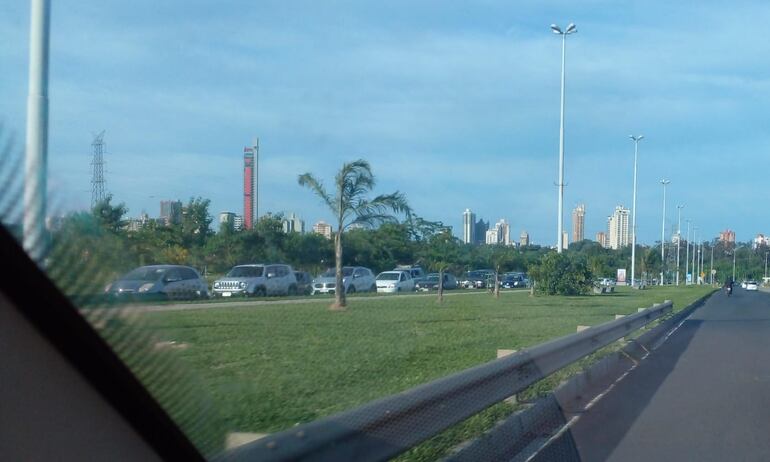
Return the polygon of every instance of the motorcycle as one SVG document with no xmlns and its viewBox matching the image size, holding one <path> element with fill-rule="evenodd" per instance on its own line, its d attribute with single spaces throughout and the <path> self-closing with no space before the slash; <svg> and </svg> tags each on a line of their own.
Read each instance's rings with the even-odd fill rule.
<svg viewBox="0 0 770 462">
<path fill-rule="evenodd" d="M 729 297 L 732 293 L 732 286 L 727 286 L 726 289 L 727 294 Z"/>
</svg>

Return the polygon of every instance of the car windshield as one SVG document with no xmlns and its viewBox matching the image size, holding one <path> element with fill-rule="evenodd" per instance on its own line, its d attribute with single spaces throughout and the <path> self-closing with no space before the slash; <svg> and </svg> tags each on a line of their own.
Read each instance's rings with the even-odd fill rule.
<svg viewBox="0 0 770 462">
<path fill-rule="evenodd" d="M 261 277 L 264 271 L 264 267 L 260 266 L 238 266 L 231 269 L 226 275 L 226 277 L 239 278 L 244 278 Z"/>
<path fill-rule="evenodd" d="M 384 281 L 391 280 L 399 280 L 400 276 L 400 273 L 382 273 L 378 275 L 376 279 L 379 280 L 386 280 Z"/>
<path fill-rule="evenodd" d="M 92 328 L 56 332 L 71 341 L 87 330 L 114 350 L 97 356 L 120 360 L 205 457 L 226 461 L 242 445 L 245 459 L 346 459 L 337 452 L 402 462 L 434 460 L 540 460 L 566 447 L 584 449 L 580 435 L 619 440 L 576 460 L 627 460 L 638 450 L 691 444 L 694 452 L 673 451 L 637 459 L 770 460 L 770 412 L 760 412 L 769 399 L 770 280 L 751 278 L 770 274 L 770 223 L 760 201 L 768 183 L 770 44 L 761 27 L 770 21 L 770 3 L 753 0 L 734 2 L 513 2 L 311 1 L 19 1 L 0 5 L 0 232 L 8 231 L 2 250 L 19 247 L 60 296 L 27 308 L 34 317 L 52 320 L 55 299 Z M 492 374 L 473 377 L 462 391 L 432 396 L 426 384 L 490 366 Z M 590 339 L 544 358 L 534 356 L 545 342 Z M 502 447 L 468 453 L 501 441 L 523 451 L 546 445 L 545 454 L 515 454 Z M 596 409 L 587 393 L 572 401 L 572 390 L 602 393 L 599 403 L 615 403 L 619 409 Z M 6 277 L 2 280 L 31 297 L 40 286 Z M 57 444 L 56 432 L 40 429 L 35 442 Z M 47 422 L 66 422 L 59 406 L 51 406 Z M 758 448 L 755 454 L 715 454 L 720 449 Z M 24 365 L 27 357 L 3 351 L 0 357 Z M 516 426 L 556 415 L 542 428 Z M 627 378 L 598 376 L 630 367 Z M 703 424 L 716 425 L 695 435 L 680 434 Z M 29 274 L 4 261 L 14 279 Z M 376 410 L 378 415 L 345 414 L 355 409 Z M 129 396 L 117 380 L 112 394 Z M 131 430 L 157 429 L 130 421 Z M 598 421 L 594 431 L 571 430 Z M 601 325 L 627 329 L 603 334 Z M 396 400 L 359 409 L 388 396 Z"/>
<path fill-rule="evenodd" d="M 321 277 L 326 278 L 332 278 L 336 277 L 336 271 L 333 267 L 321 274 Z M 343 277 L 348 277 L 352 275 L 354 271 L 354 268 L 350 267 L 343 267 L 342 269 L 342 273 Z"/>
<path fill-rule="evenodd" d="M 144 268 L 138 268 L 128 273 L 120 279 L 122 280 L 137 281 L 157 281 L 166 273 L 167 269 L 163 268 L 158 268 L 146 267 Z"/>
</svg>

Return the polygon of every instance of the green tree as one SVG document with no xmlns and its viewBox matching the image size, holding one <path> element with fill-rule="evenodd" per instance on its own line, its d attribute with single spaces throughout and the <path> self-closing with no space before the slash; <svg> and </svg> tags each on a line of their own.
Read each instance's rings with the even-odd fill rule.
<svg viewBox="0 0 770 462">
<path fill-rule="evenodd" d="M 104 229 L 114 234 L 118 234 L 122 232 L 125 222 L 123 218 L 126 214 L 128 210 L 124 203 L 113 205 L 112 202 L 113 197 L 111 194 L 95 204 L 92 210 L 92 214 L 96 219 L 98 224 Z"/>
<path fill-rule="evenodd" d="M 576 295 L 589 293 L 593 285 L 593 276 L 583 257 L 573 254 L 552 252 L 545 255 L 539 264 L 530 269 L 530 276 L 534 279 L 538 293 L 549 295 Z"/>
<path fill-rule="evenodd" d="M 452 235 L 450 231 L 446 229 L 440 233 L 431 236 L 421 254 L 421 259 L 425 261 L 429 269 L 439 273 L 438 298 L 438 303 L 443 303 L 443 295 L 444 289 L 443 284 L 445 271 L 457 262 L 459 255 L 460 241 Z"/>
<path fill-rule="evenodd" d="M 336 278 L 335 302 L 330 308 L 342 311 L 346 306 L 346 299 L 344 291 L 339 289 L 343 287 L 342 267 L 343 259 L 342 237 L 345 229 L 354 224 L 358 224 L 370 227 L 383 222 L 395 221 L 395 217 L 387 212 L 400 213 L 408 213 L 410 209 L 405 197 L 399 192 L 377 196 L 370 200 L 366 196 L 375 187 L 375 180 L 368 162 L 359 159 L 353 162 L 345 163 L 335 177 L 333 195 L 328 192 L 321 181 L 310 173 L 306 173 L 299 176 L 298 181 L 299 185 L 309 188 L 317 195 L 333 214 L 337 223 L 337 228 L 334 234 Z"/>
</svg>

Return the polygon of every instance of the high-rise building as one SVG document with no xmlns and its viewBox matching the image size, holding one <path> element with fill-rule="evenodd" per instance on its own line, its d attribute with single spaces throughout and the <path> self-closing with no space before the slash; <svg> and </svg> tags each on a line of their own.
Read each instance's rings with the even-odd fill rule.
<svg viewBox="0 0 770 462">
<path fill-rule="evenodd" d="M 584 231 L 585 209 L 585 205 L 579 204 L 572 212 L 572 238 L 573 242 L 581 242 L 584 238 Z"/>
<path fill-rule="evenodd" d="M 735 232 L 729 229 L 726 230 L 721 232 L 720 231 L 719 241 L 725 243 L 735 243 Z"/>
<path fill-rule="evenodd" d="M 235 231 L 239 231 L 243 230 L 243 225 L 244 221 L 242 215 L 238 215 L 236 214 L 233 219 L 233 228 Z"/>
<path fill-rule="evenodd" d="M 564 250 L 568 249 L 569 243 L 569 235 L 567 231 L 563 231 L 562 236 L 562 247 Z"/>
<path fill-rule="evenodd" d="M 607 233 L 608 237 L 608 248 L 617 249 L 630 244 L 629 225 L 629 210 L 624 208 L 623 206 L 616 206 L 614 213 L 608 219 L 608 229 Z"/>
<path fill-rule="evenodd" d="M 471 244 L 476 243 L 476 215 L 470 209 L 466 209 L 463 215 L 463 243 L 467 244 Z"/>
<path fill-rule="evenodd" d="M 224 211 L 219 213 L 218 222 L 219 220 L 219 226 L 220 230 L 226 229 L 231 231 L 234 230 L 234 225 L 236 213 L 232 212 Z"/>
<path fill-rule="evenodd" d="M 764 236 L 766 235 L 760 233 L 754 238 L 752 246 L 755 251 L 758 247 L 764 246 L 766 247 L 770 246 L 770 236 Z"/>
<path fill-rule="evenodd" d="M 166 226 L 176 225 L 181 223 L 182 211 L 182 201 L 166 200 L 160 201 L 160 218 Z"/>
<path fill-rule="evenodd" d="M 520 246 L 526 246 L 530 245 L 530 236 L 525 230 L 521 232 L 520 237 Z"/>
<path fill-rule="evenodd" d="M 328 224 L 323 221 L 318 221 L 313 227 L 313 232 L 322 235 L 328 239 L 331 239 L 332 235 L 332 226 Z"/>
<path fill-rule="evenodd" d="M 607 234 L 601 231 L 596 233 L 595 239 L 602 247 L 606 248 L 608 247 L 608 243 Z"/>
<path fill-rule="evenodd" d="M 492 245 L 500 244 L 507 245 L 511 245 L 510 234 L 510 226 L 504 219 L 500 219 L 493 228 L 488 229 L 485 233 L 485 243 Z"/>
<path fill-rule="evenodd" d="M 244 182 L 243 187 L 244 195 L 243 216 L 245 229 L 251 229 L 258 219 L 258 168 L 259 142 L 257 138 L 254 147 L 244 147 L 244 163 L 243 172 Z"/>
<path fill-rule="evenodd" d="M 486 241 L 485 236 L 486 238 L 486 233 L 489 229 L 489 221 L 485 222 L 482 218 L 474 225 L 475 231 L 474 230 L 475 237 L 474 244 L 484 244 Z"/>
<path fill-rule="evenodd" d="M 302 234 L 305 232 L 305 222 L 298 217 L 297 217 L 295 213 L 291 213 L 290 215 L 282 220 L 282 224 L 283 230 L 286 233 L 296 232 Z"/>
</svg>

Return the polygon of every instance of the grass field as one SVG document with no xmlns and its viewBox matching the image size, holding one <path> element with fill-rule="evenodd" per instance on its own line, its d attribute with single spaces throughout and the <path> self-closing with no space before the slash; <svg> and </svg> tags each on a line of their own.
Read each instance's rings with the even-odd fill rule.
<svg viewBox="0 0 770 462">
<path fill-rule="evenodd" d="M 439 306 L 433 297 L 372 299 L 352 299 L 347 312 L 327 311 L 328 299 L 290 305 L 270 305 L 251 308 L 214 307 L 203 310 L 144 313 L 140 318 L 143 328 L 151 331 L 156 339 L 174 341 L 186 347 L 173 352 L 198 375 L 229 431 L 273 432 L 338 412 L 380 397 L 386 396 L 495 358 L 497 348 L 519 349 L 574 332 L 577 325 L 593 325 L 612 320 L 615 314 L 627 314 L 667 299 L 673 300 L 677 310 L 708 292 L 707 288 L 655 287 L 641 292 L 624 288 L 611 295 L 573 297 L 531 297 L 525 293 L 505 293 L 497 300 L 487 293 L 449 297 Z"/>
</svg>

